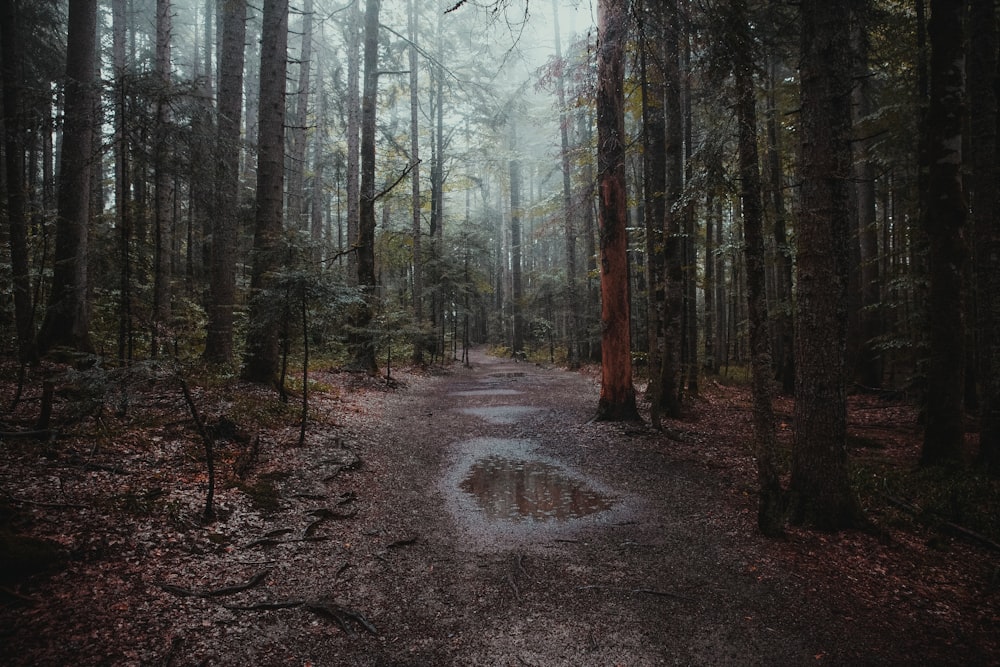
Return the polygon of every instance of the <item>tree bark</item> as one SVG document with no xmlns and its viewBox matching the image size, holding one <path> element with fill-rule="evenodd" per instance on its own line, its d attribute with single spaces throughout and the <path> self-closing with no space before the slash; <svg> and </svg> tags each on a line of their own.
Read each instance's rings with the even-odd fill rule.
<svg viewBox="0 0 1000 667">
<path fill-rule="evenodd" d="M 312 64 L 313 0 L 305 0 L 302 9 L 301 41 L 298 78 L 294 100 L 294 112 L 291 119 L 289 133 L 288 179 L 287 196 L 287 212 L 291 219 L 289 223 L 292 228 L 305 230 L 309 229 L 309 222 L 306 216 L 305 197 L 305 174 L 307 139 L 308 107 L 310 96 L 310 79 Z"/>
<path fill-rule="evenodd" d="M 857 205 L 860 293 L 858 320 L 859 330 L 856 377 L 863 387 L 878 388 L 882 386 L 882 357 L 877 348 L 877 338 L 881 334 L 880 317 L 881 302 L 878 251 L 878 229 L 876 212 L 875 167 L 870 154 L 872 141 L 868 137 L 863 125 L 872 110 L 872 94 L 871 77 L 868 70 L 869 42 L 867 31 L 867 12 L 862 10 L 855 13 L 852 32 L 852 50 L 857 61 L 856 85 L 853 90 L 853 119 L 860 132 L 853 145 L 855 150 L 855 188 Z"/>
<path fill-rule="evenodd" d="M 153 315 L 151 338 L 151 356 L 159 355 L 162 344 L 164 353 L 168 353 L 167 337 L 171 319 L 173 234 L 174 230 L 174 176 L 171 163 L 172 157 L 170 137 L 171 115 L 170 111 L 172 16 L 171 0 L 156 0 L 156 39 L 154 73 L 157 87 L 155 128 L 154 133 L 154 270 Z"/>
<path fill-rule="evenodd" d="M 245 353 L 243 375 L 247 381 L 272 384 L 277 379 L 279 367 L 278 323 L 281 309 L 269 299 L 267 293 L 282 262 L 284 141 L 285 125 L 285 86 L 287 67 L 288 0 L 265 0 L 263 8 L 263 26 L 261 42 L 257 190 L 251 282 L 250 329 Z"/>
<path fill-rule="evenodd" d="M 661 369 L 665 352 L 663 323 L 665 298 L 664 265 L 664 238 L 666 177 L 666 123 L 664 109 L 664 74 L 657 30 L 662 30 L 662 7 L 658 2 L 647 3 L 642 14 L 640 63 L 643 141 L 643 192 L 648 280 L 647 295 L 648 360 L 647 367 L 649 376 L 648 395 L 650 402 L 650 417 L 654 427 L 660 427 L 660 385 Z"/>
<path fill-rule="evenodd" d="M 747 296 L 751 357 L 753 400 L 754 448 L 758 477 L 758 526 L 764 535 L 777 536 L 783 533 L 782 491 L 774 461 L 776 449 L 771 350 L 765 282 L 766 278 L 763 221 L 762 191 L 757 143 L 757 127 L 755 93 L 752 70 L 753 63 L 751 38 L 746 0 L 733 0 L 730 31 L 735 39 L 733 58 L 737 120 L 739 128 L 739 164 L 747 281 Z"/>
<path fill-rule="evenodd" d="M 373 375 L 377 373 L 374 334 L 369 329 L 373 315 L 376 282 L 374 249 L 376 220 L 375 211 L 375 148 L 376 102 L 378 83 L 378 40 L 380 0 L 366 0 L 364 31 L 364 71 L 362 100 L 360 157 L 361 161 L 360 205 L 357 247 L 357 283 L 362 292 L 364 303 L 355 308 L 351 320 L 352 331 L 349 339 L 353 352 L 352 367 Z"/>
<path fill-rule="evenodd" d="M 39 352 L 43 354 L 59 345 L 85 352 L 93 351 L 89 330 L 89 310 L 87 298 L 87 261 L 92 134 L 95 130 L 94 99 L 96 92 L 94 61 L 96 57 L 97 0 L 69 0 L 67 53 L 72 54 L 67 60 L 64 104 L 62 154 L 57 199 L 56 239 L 52 282 L 44 320 L 38 335 Z"/>
<path fill-rule="evenodd" d="M 419 109 L 419 79 L 417 46 L 418 32 L 418 17 L 416 0 L 408 0 L 408 34 L 410 42 L 408 50 L 410 98 L 410 162 L 412 166 L 411 173 L 411 212 L 412 218 L 413 276 L 412 297 L 415 323 L 418 329 L 422 326 L 424 318 L 423 303 L 423 255 L 421 226 L 422 210 L 420 172 Z M 424 345 L 423 336 L 418 334 L 413 345 L 413 362 L 423 364 Z"/>
<path fill-rule="evenodd" d="M 215 212 L 212 218 L 212 241 L 210 255 L 210 274 L 208 318 L 205 357 L 210 362 L 228 364 L 233 362 L 233 329 L 236 298 L 236 259 L 239 228 L 238 211 L 240 135 L 247 7 L 245 0 L 225 0 L 220 7 L 222 14 L 222 45 L 220 53 L 217 116 Z"/>
<path fill-rule="evenodd" d="M 0 5 L 0 43 L 2 47 L 3 120 L 7 211 L 11 261 L 11 279 L 14 302 L 19 361 L 23 364 L 35 364 L 38 360 L 34 326 L 29 265 L 27 226 L 27 189 L 24 180 L 24 168 L 25 140 L 21 90 L 24 83 L 20 31 L 20 8 L 17 0 L 4 0 Z"/>
<path fill-rule="evenodd" d="M 577 240 L 572 203 L 571 172 L 569 145 L 569 117 L 566 110 L 566 102 L 564 70 L 565 66 L 562 60 L 562 54 L 558 0 L 552 0 L 555 54 L 558 70 L 557 83 L 557 99 L 559 106 L 559 112 L 563 198 L 564 236 L 566 256 L 566 299 L 569 309 L 569 332 L 567 348 L 567 361 L 570 368 L 578 368 L 580 364 L 580 346 L 578 336 L 580 328 L 580 307 L 577 292 L 577 261 L 576 244 Z"/>
<path fill-rule="evenodd" d="M 521 169 L 520 162 L 515 159 L 509 162 L 510 192 L 510 205 L 511 209 L 510 222 L 511 249 L 512 307 L 512 351 L 516 357 L 524 352 L 523 287 L 522 281 L 521 210 L 520 192 L 521 182 Z M 516 152 L 516 139 L 512 139 L 512 150 Z"/>
<path fill-rule="evenodd" d="M 971 108 L 972 154 L 972 219 L 975 248 L 974 269 L 976 303 L 977 361 L 982 390 L 979 463 L 993 475 L 1000 474 L 1000 328 L 1000 228 L 996 217 L 1000 206 L 997 183 L 1000 175 L 997 146 L 998 102 L 996 84 L 998 77 L 998 40 L 996 24 L 996 9 L 992 0 L 972 0 L 970 14 L 969 99 L 975 101 Z"/>
<path fill-rule="evenodd" d="M 627 32 L 624 0 L 600 0 L 598 4 L 598 27 L 599 35 L 597 97 L 599 208 L 601 293 L 602 299 L 602 379 L 597 418 L 601 420 L 618 421 L 638 419 L 632 375 L 626 220 L 627 194 L 625 183 L 624 118 L 624 44 Z"/>
<path fill-rule="evenodd" d="M 659 391 L 661 408 L 666 416 L 677 419 L 681 413 L 681 398 L 684 292 L 684 270 L 682 262 L 683 243 L 682 228 L 683 212 L 680 203 L 683 191 L 683 136 L 682 117 L 677 0 L 665 0 L 663 29 L 665 81 L 666 140 L 665 146 L 667 174 L 664 231 L 665 302 L 664 307 L 664 352 L 662 360 Z"/>
<path fill-rule="evenodd" d="M 965 290 L 964 275 L 968 252 L 964 238 L 966 210 L 963 191 L 962 160 L 962 121 L 964 109 L 964 33 L 963 28 L 964 0 L 932 0 L 928 34 L 931 49 L 930 72 L 930 98 L 924 134 L 929 167 L 922 225 L 930 242 L 930 282 L 927 308 L 930 347 L 929 351 L 924 439 L 921 457 L 922 466 L 962 460 L 964 447 Z"/>
<path fill-rule="evenodd" d="M 849 15 L 841 6 L 821 0 L 804 0 L 801 5 L 801 155 L 800 162 L 801 200 L 797 231 L 797 274 L 795 427 L 791 485 L 794 521 L 833 531 L 856 525 L 860 514 L 848 480 L 846 444 L 846 380 L 845 357 L 847 310 L 851 168 L 851 128 L 850 91 L 853 84 L 849 50 L 843 47 L 850 39 Z"/>
<path fill-rule="evenodd" d="M 357 0 L 352 2 L 347 21 L 347 94 L 346 98 L 347 114 L 347 149 L 346 172 L 347 222 L 347 247 L 352 250 L 358 243 L 358 235 L 360 220 L 360 146 L 361 100 L 359 90 L 361 59 L 361 1 Z M 357 252 L 348 252 L 347 275 L 350 284 L 357 284 L 358 268 Z"/>
</svg>

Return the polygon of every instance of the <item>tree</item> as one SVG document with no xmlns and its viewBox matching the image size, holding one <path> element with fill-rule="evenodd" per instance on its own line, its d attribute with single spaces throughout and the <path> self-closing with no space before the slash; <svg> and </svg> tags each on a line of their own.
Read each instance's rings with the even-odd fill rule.
<svg viewBox="0 0 1000 667">
<path fill-rule="evenodd" d="M 90 200 L 90 181 L 92 137 L 96 121 L 94 114 L 97 5 L 97 0 L 69 0 L 67 51 L 72 57 L 67 58 L 64 103 L 63 137 L 57 200 L 56 238 L 52 280 L 45 316 L 38 335 L 38 346 L 41 354 L 61 345 L 84 353 L 93 351 L 89 329 L 90 321 L 87 297 L 87 258 Z"/>
<path fill-rule="evenodd" d="M 599 33 L 597 99 L 600 259 L 602 310 L 602 379 L 597 418 L 601 420 L 618 421 L 638 419 L 632 375 L 629 288 L 628 282 L 626 214 L 627 196 L 625 185 L 624 138 L 624 44 L 626 37 L 626 16 L 624 0 L 600 0 L 598 6 L 598 29 Z"/>
<path fill-rule="evenodd" d="M 240 134 L 247 9 L 245 0 L 226 0 L 220 7 L 222 22 L 222 37 L 219 70 L 216 154 L 217 155 L 215 200 L 210 261 L 210 286 L 205 359 L 216 363 L 227 364 L 233 361 L 233 322 L 236 299 L 236 252 L 239 229 L 238 223 Z"/>
<path fill-rule="evenodd" d="M 577 294 L 577 284 L 576 233 L 572 200 L 569 142 L 569 119 L 566 109 L 565 80 L 563 70 L 561 39 L 560 33 L 558 0 L 552 0 L 555 53 L 558 68 L 557 87 L 559 113 L 563 200 L 564 230 L 566 253 L 566 297 L 570 309 L 569 338 L 567 351 L 568 363 L 572 369 L 580 366 L 580 353 L 578 337 L 581 323 L 580 306 Z"/>
<path fill-rule="evenodd" d="M 367 329 L 371 323 L 374 304 L 376 280 L 374 251 L 376 218 L 375 213 L 375 153 L 376 101 L 378 86 L 378 41 L 380 0 L 367 0 L 366 4 L 364 28 L 364 74 L 361 113 L 361 143 L 360 148 L 361 170 L 359 223 L 356 249 L 357 259 L 357 284 L 364 296 L 364 303 L 355 308 L 352 314 L 350 342 L 353 349 L 352 367 L 374 375 L 377 371 L 374 336 Z"/>
<path fill-rule="evenodd" d="M 659 388 L 660 406 L 668 417 L 675 418 L 680 416 L 681 404 L 684 286 L 682 219 L 683 171 L 683 137 L 679 51 L 679 15 L 676 0 L 666 0 L 663 10 L 663 22 L 666 131 L 665 148 L 667 176 L 666 181 L 663 239 L 665 291 L 664 314 L 664 352 L 661 362 Z"/>
<path fill-rule="evenodd" d="M 20 8 L 17 0 L 4 0 L 0 5 L 0 45 L 2 49 L 2 94 L 7 214 L 9 228 L 12 280 L 19 359 L 24 364 L 37 362 L 29 267 L 27 228 L 26 185 L 24 179 L 25 133 L 21 95 L 23 83 L 22 49 L 20 45 Z"/>
<path fill-rule="evenodd" d="M 821 0 L 804 0 L 801 5 L 800 109 L 800 166 L 801 198 L 797 229 L 795 349 L 796 353 L 795 426 L 791 484 L 794 520 L 825 530 L 835 530 L 855 525 L 860 514 L 849 484 L 846 448 L 846 375 L 845 360 L 851 176 L 852 172 L 850 91 L 853 84 L 849 50 L 850 18 L 841 6 Z"/>
<path fill-rule="evenodd" d="M 156 0 L 156 33 L 154 74 L 156 78 L 156 116 L 154 136 L 154 282 L 151 351 L 153 357 L 157 355 L 161 344 L 166 348 L 167 342 L 162 339 L 170 322 L 172 291 L 171 287 L 174 222 L 174 174 L 170 163 L 172 156 L 170 136 L 171 112 L 171 63 L 172 9 L 170 0 Z"/>
<path fill-rule="evenodd" d="M 648 282 L 648 296 L 647 317 L 649 345 L 648 352 L 650 416 L 654 426 L 659 428 L 661 404 L 660 395 L 662 388 L 659 381 L 665 348 L 663 325 L 665 298 L 664 265 L 664 240 L 663 229 L 666 218 L 665 202 L 667 174 L 666 165 L 666 120 L 664 110 L 664 85 L 663 48 L 656 49 L 663 12 L 660 2 L 647 2 L 644 7 L 641 34 L 644 43 L 640 53 L 640 71 L 642 100 L 643 184 Z M 647 16 L 655 24 L 649 27 L 644 20 Z"/>
<path fill-rule="evenodd" d="M 512 302 L 513 320 L 511 349 L 515 356 L 524 353 L 524 317 L 523 313 L 524 297 L 522 276 L 521 217 L 521 165 L 519 160 L 513 158 L 509 163 L 510 191 L 511 280 L 512 292 Z M 512 149 L 516 150 L 516 139 L 512 138 Z M 516 136 L 512 129 L 512 137 Z"/>
<path fill-rule="evenodd" d="M 923 466 L 961 460 L 964 447 L 964 402 L 965 337 L 964 278 L 968 252 L 964 238 L 966 208 L 963 191 L 962 158 L 962 129 L 964 105 L 964 0 L 932 0 L 928 32 L 931 50 L 930 67 L 930 97 L 924 132 L 924 143 L 926 150 L 927 184 L 922 223 L 930 244 L 929 267 L 928 324 L 930 345 L 926 391 L 925 429 L 921 460 Z"/>
<path fill-rule="evenodd" d="M 417 43 L 417 9 L 416 0 L 408 0 L 408 26 L 409 46 L 408 51 L 410 98 L 410 162 L 412 166 L 411 175 L 411 200 L 413 259 L 412 268 L 413 273 L 412 298 L 415 324 L 420 327 L 424 321 L 423 300 L 423 258 L 421 224 L 422 208 L 420 177 L 419 106 L 419 81 Z M 422 364 L 425 344 L 418 334 L 413 346 L 413 361 Z"/>
<path fill-rule="evenodd" d="M 758 526 L 765 535 L 780 535 L 782 531 L 782 491 L 774 461 L 776 448 L 771 351 L 765 281 L 765 259 L 763 221 L 762 191 L 757 144 L 756 102 L 752 68 L 754 61 L 746 0 L 732 0 L 729 33 L 733 42 L 732 54 L 738 128 L 739 175 L 740 179 L 747 281 L 747 293 L 752 376 L 754 443 L 759 485 Z"/>
<path fill-rule="evenodd" d="M 288 214 L 291 218 L 290 226 L 295 229 L 308 229 L 305 202 L 305 174 L 307 139 L 308 107 L 310 96 L 310 76 L 313 65 L 313 0 L 305 0 L 302 10 L 301 45 L 298 62 L 299 73 L 294 100 L 294 111 L 290 120 L 288 168 L 287 206 Z"/>
<path fill-rule="evenodd" d="M 995 85 L 998 75 L 998 42 L 995 7 L 993 0 L 970 0 L 970 43 L 968 83 L 970 100 L 976 100 L 971 106 L 972 212 L 973 236 L 975 246 L 974 269 L 976 307 L 977 359 L 982 388 L 980 427 L 980 463 L 994 475 L 1000 474 L 1000 328 L 1000 226 L 997 221 L 999 209 L 997 180 L 1000 176 L 997 147 L 998 100 Z"/>
<path fill-rule="evenodd" d="M 278 328 L 273 310 L 263 298 L 281 264 L 285 113 L 285 84 L 287 65 L 288 0 L 266 0 L 263 6 L 263 26 L 261 44 L 259 125 L 257 190 L 251 280 L 250 326 L 252 333 L 248 338 L 244 359 L 243 377 L 251 382 L 270 383 L 276 380 L 279 367 Z"/>
</svg>

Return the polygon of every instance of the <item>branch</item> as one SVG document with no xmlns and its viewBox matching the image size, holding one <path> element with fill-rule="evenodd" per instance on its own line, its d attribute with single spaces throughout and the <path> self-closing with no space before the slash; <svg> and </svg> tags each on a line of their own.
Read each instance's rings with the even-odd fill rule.
<svg viewBox="0 0 1000 667">
<path fill-rule="evenodd" d="M 415 166 L 421 162 L 421 160 L 417 160 L 419 161 L 408 164 L 400 175 L 392 184 L 375 195 L 372 199 L 373 203 L 390 192 L 410 173 Z"/>
</svg>

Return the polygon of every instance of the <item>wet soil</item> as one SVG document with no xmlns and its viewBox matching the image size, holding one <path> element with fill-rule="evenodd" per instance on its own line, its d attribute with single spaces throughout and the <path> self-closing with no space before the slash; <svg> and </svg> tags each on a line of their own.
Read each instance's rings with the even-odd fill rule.
<svg viewBox="0 0 1000 667">
<path fill-rule="evenodd" d="M 307 447 L 266 446 L 260 465 L 279 495 L 276 510 L 261 513 L 236 489 L 219 491 L 223 520 L 207 529 L 180 520 L 168 535 L 140 520 L 97 538 L 105 544 L 89 558 L 75 558 L 65 570 L 16 591 L 35 604 L 3 607 L 0 661 L 8 664 L 407 665 L 780 665 L 989 664 L 997 659 L 986 636 L 998 625 L 986 607 L 978 634 L 955 629 L 945 609 L 884 592 L 861 596 L 890 575 L 877 573 L 885 539 L 862 535 L 865 571 L 837 567 L 838 538 L 795 533 L 785 543 L 763 540 L 754 529 L 751 469 L 720 471 L 720 433 L 702 431 L 696 423 L 673 424 L 676 441 L 640 425 L 593 422 L 599 387 L 593 375 L 502 360 L 474 351 L 469 369 L 457 365 L 442 375 L 403 374 L 398 391 L 367 387 L 331 406 L 341 425 L 311 434 Z M 222 595 L 179 595 L 163 583 L 206 592 L 247 580 L 262 571 L 261 585 Z M 177 513 L 194 512 L 200 496 L 170 490 Z M 28 495 L 11 481 L 11 494 Z"/>
</svg>

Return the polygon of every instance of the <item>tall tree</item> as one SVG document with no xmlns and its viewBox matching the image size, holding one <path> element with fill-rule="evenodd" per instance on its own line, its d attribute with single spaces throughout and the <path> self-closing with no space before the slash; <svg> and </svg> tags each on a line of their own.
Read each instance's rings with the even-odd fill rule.
<svg viewBox="0 0 1000 667">
<path fill-rule="evenodd" d="M 599 208 L 601 291 L 602 301 L 602 379 L 597 418 L 603 420 L 619 421 L 639 419 L 632 376 L 626 216 L 627 194 L 625 185 L 624 74 L 624 45 L 627 33 L 625 0 L 599 0 L 598 7 L 599 46 L 597 56 L 597 97 Z"/>
<path fill-rule="evenodd" d="M 647 320 L 649 335 L 648 353 L 650 416 L 654 426 L 659 428 L 660 408 L 660 377 L 664 351 L 663 321 L 665 300 L 663 227 L 666 216 L 665 206 L 666 186 L 666 122 L 665 118 L 662 49 L 659 44 L 662 16 L 662 3 L 645 1 L 642 14 L 640 65 L 642 113 L 644 218 L 645 224 L 648 284 Z"/>
<path fill-rule="evenodd" d="M 510 192 L 510 224 L 512 307 L 513 320 L 512 325 L 512 350 L 515 356 L 520 355 L 524 350 L 524 317 L 523 313 L 524 299 L 522 275 L 521 218 L 521 166 L 519 160 L 514 159 L 509 162 Z M 516 151 L 516 139 L 512 139 L 512 148 Z"/>
<path fill-rule="evenodd" d="M 264 297 L 281 265 L 285 117 L 285 86 L 287 67 L 288 0 L 265 0 L 263 7 L 263 25 L 261 41 L 257 189 L 251 281 L 250 326 L 253 334 L 248 337 L 245 353 L 243 375 L 249 382 L 270 383 L 276 381 L 279 365 L 278 326 L 272 308 Z"/>
<path fill-rule="evenodd" d="M 15 0 L 3 0 L 0 4 L 0 45 L 2 49 L 2 94 L 7 216 L 9 228 L 12 280 L 19 359 L 23 363 L 34 363 L 38 359 L 34 328 L 28 253 L 26 190 L 24 160 L 26 146 L 21 91 L 23 84 L 23 50 L 20 43 L 20 3 Z"/>
<path fill-rule="evenodd" d="M 663 36 L 665 84 L 666 140 L 665 146 L 667 174 L 664 228 L 663 232 L 665 292 L 664 317 L 664 350 L 661 366 L 659 394 L 661 407 L 666 415 L 673 418 L 679 417 L 681 412 L 681 400 L 684 294 L 683 239 L 682 230 L 683 208 L 681 201 L 683 190 L 683 137 L 679 39 L 679 17 L 677 0 L 665 0 L 663 12 Z"/>
<path fill-rule="evenodd" d="M 346 138 L 347 155 L 346 159 L 347 243 L 348 248 L 355 248 L 358 242 L 358 236 L 360 209 L 360 145 L 361 101 L 359 89 L 361 62 L 361 0 L 351 2 L 346 25 L 347 45 L 347 82 L 346 105 L 347 109 Z M 356 284 L 358 273 L 358 258 L 356 252 L 349 252 L 348 257 L 348 279 L 350 283 Z"/>
<path fill-rule="evenodd" d="M 87 261 L 92 135 L 96 128 L 94 97 L 96 93 L 95 70 L 97 22 L 97 0 L 70 0 L 68 16 L 67 59 L 63 117 L 63 135 L 57 199 L 56 239 L 52 280 L 45 316 L 38 337 L 39 352 L 44 353 L 59 345 L 90 353 L 93 349 L 89 329 L 90 320 L 87 298 Z"/>
<path fill-rule="evenodd" d="M 856 524 L 860 513 L 849 485 L 846 446 L 846 378 L 845 359 L 849 247 L 850 191 L 852 171 L 850 90 L 853 84 L 849 49 L 843 48 L 850 40 L 850 16 L 842 6 L 822 0 L 805 0 L 801 3 L 800 110 L 800 168 L 801 198 L 797 229 L 797 306 L 795 326 L 796 347 L 795 428 L 792 467 L 793 520 L 831 531 Z"/>
<path fill-rule="evenodd" d="M 116 223 L 119 229 L 120 258 L 119 273 L 119 313 L 118 356 L 121 361 L 132 360 L 134 349 L 134 338 L 132 308 L 133 274 L 132 243 L 133 223 L 130 176 L 130 142 L 127 124 L 127 107 L 128 101 L 126 47 L 127 29 L 127 0 L 114 0 L 112 6 L 112 51 L 114 79 L 114 109 L 115 197 Z"/>
<path fill-rule="evenodd" d="M 766 276 L 763 221 L 762 191 L 757 144 L 757 123 L 755 90 L 752 71 L 754 59 L 746 0 L 732 0 L 729 31 L 733 44 L 732 49 L 738 131 L 739 170 L 745 249 L 753 398 L 754 451 L 757 464 L 759 489 L 758 526 L 765 535 L 779 535 L 782 531 L 782 491 L 774 462 L 776 447 L 771 351 L 765 281 Z"/>
<path fill-rule="evenodd" d="M 970 100 L 976 100 L 971 108 L 972 212 L 973 236 L 975 246 L 974 269 L 976 304 L 977 360 L 982 386 L 980 429 L 980 461 L 992 474 L 1000 474 L 1000 331 L 1000 225 L 996 219 L 1000 209 L 998 181 L 1000 174 L 997 145 L 998 102 L 996 84 L 998 77 L 998 41 L 995 3 L 991 0 L 970 0 L 970 45 L 968 81 Z"/>
<path fill-rule="evenodd" d="M 552 0 L 554 40 L 558 72 L 556 81 L 559 110 L 563 196 L 564 234 L 566 253 L 566 298 L 570 309 L 569 338 L 567 352 L 568 364 L 572 369 L 580 365 L 580 347 L 578 339 L 578 333 L 580 329 L 580 306 L 577 294 L 577 269 L 576 242 L 577 236 L 572 203 L 571 175 L 569 145 L 569 119 L 566 108 L 565 80 L 561 41 L 558 0 Z"/>
<path fill-rule="evenodd" d="M 929 268 L 930 282 L 927 309 L 930 348 L 926 392 L 925 428 L 921 464 L 928 465 L 960 460 L 963 452 L 964 436 L 965 302 L 964 278 L 968 252 L 964 238 L 966 211 L 963 189 L 962 160 L 962 129 L 964 105 L 964 73 L 965 59 L 963 23 L 965 0 L 932 0 L 928 31 L 931 51 L 930 66 L 930 97 L 924 132 L 927 178 L 922 224 L 930 243 Z"/>
<path fill-rule="evenodd" d="M 374 335 L 368 329 L 373 318 L 376 279 L 374 250 L 376 218 L 375 211 L 375 150 L 376 106 L 378 86 L 378 41 L 380 0 L 366 0 L 364 27 L 364 71 L 361 116 L 360 158 L 361 162 L 360 202 L 357 247 L 357 283 L 363 294 L 364 302 L 354 309 L 351 320 L 352 331 L 350 341 L 353 352 L 352 366 L 373 375 L 377 372 Z"/>
<path fill-rule="evenodd" d="M 313 54 L 313 0 L 305 0 L 302 9 L 301 44 L 298 61 L 299 72 L 294 101 L 294 111 L 290 120 L 288 168 L 287 207 L 291 227 L 298 229 L 307 229 L 309 225 L 306 215 L 305 200 L 305 174 L 307 139 L 308 107 L 310 98 L 310 85 Z"/>
<path fill-rule="evenodd" d="M 246 0 L 225 0 L 221 4 L 222 32 L 220 53 L 217 116 L 215 212 L 212 218 L 212 239 L 210 261 L 208 319 L 205 358 L 211 362 L 227 364 L 233 361 L 233 328 L 236 297 L 236 253 L 239 230 L 238 212 L 240 136 L 247 11 Z"/>
<path fill-rule="evenodd" d="M 151 354 L 156 357 L 162 344 L 166 350 L 167 341 L 163 340 L 170 323 L 172 291 L 171 287 L 174 222 L 174 177 L 171 161 L 172 155 L 170 138 L 171 128 L 171 63 L 172 11 L 171 0 L 156 0 L 156 32 L 154 74 L 157 86 L 154 143 L 154 273 L 153 314 L 151 337 Z"/>
<path fill-rule="evenodd" d="M 857 64 L 855 77 L 857 82 L 852 91 L 853 101 L 852 107 L 855 126 L 859 131 L 854 143 L 855 157 L 855 190 L 858 224 L 857 229 L 860 290 L 858 307 L 859 334 L 856 377 L 863 386 L 876 388 L 882 385 L 882 367 L 876 339 L 880 333 L 880 289 L 876 200 L 875 166 L 871 153 L 872 140 L 865 127 L 873 110 L 873 85 L 869 71 L 868 1 L 859 3 L 852 25 L 852 48 Z"/>
<path fill-rule="evenodd" d="M 409 46 L 408 50 L 410 98 L 410 162 L 412 166 L 411 175 L 411 202 L 413 258 L 413 271 L 412 298 L 416 327 L 421 327 L 424 318 L 423 301 L 423 255 L 421 226 L 422 210 L 420 175 L 419 104 L 418 40 L 418 17 L 416 0 L 408 0 L 408 30 Z M 423 340 L 416 340 L 413 347 L 414 363 L 423 363 L 424 345 Z"/>
</svg>

